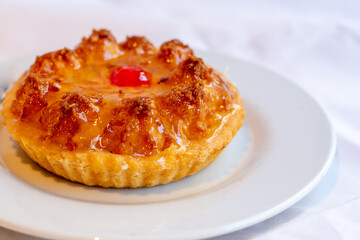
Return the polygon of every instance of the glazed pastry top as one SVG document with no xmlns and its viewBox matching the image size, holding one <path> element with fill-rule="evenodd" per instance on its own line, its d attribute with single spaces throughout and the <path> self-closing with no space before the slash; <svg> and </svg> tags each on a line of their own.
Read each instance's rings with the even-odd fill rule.
<svg viewBox="0 0 360 240">
<path fill-rule="evenodd" d="M 73 50 L 65 49 L 48 53 L 37 58 L 35 62 L 17 83 L 10 109 L 15 127 L 30 136 L 51 146 L 72 151 L 106 151 L 117 154 L 148 156 L 161 151 L 173 144 L 179 148 L 195 141 L 204 141 L 211 137 L 227 116 L 238 107 L 234 92 L 235 88 L 226 82 L 223 77 L 212 68 L 206 65 L 201 58 L 197 58 L 189 47 L 176 39 L 164 43 L 157 49 L 145 38 L 136 36 L 130 37 L 120 44 L 108 30 L 94 30 L 90 37 L 86 38 Z"/>
</svg>

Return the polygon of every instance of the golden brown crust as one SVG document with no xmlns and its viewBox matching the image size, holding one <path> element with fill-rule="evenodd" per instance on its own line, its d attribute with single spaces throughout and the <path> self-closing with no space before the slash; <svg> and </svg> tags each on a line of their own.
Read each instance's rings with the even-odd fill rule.
<svg viewBox="0 0 360 240">
<path fill-rule="evenodd" d="M 209 165 L 230 141 L 241 126 L 245 113 L 242 107 L 242 102 L 235 88 L 213 69 L 207 66 L 202 59 L 195 57 L 192 50 L 186 45 L 177 40 L 166 42 L 158 50 L 144 37 L 128 37 L 125 42 L 118 44 L 112 34 L 106 30 L 93 31 L 92 36 L 83 39 L 81 44 L 74 50 L 64 49 L 38 57 L 30 70 L 23 75 L 7 94 L 2 112 L 7 126 L 13 136 L 32 159 L 48 170 L 68 179 L 90 185 L 97 185 L 107 187 L 132 187 L 151 186 L 177 180 L 194 173 Z M 110 72 L 120 66 L 133 66 L 144 69 L 151 81 L 150 85 L 134 88 L 113 86 L 109 80 Z"/>
</svg>

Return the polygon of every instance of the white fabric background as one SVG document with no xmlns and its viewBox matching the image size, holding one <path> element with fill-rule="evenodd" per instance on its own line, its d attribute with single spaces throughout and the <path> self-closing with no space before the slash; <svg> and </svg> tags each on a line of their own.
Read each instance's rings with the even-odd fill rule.
<svg viewBox="0 0 360 240">
<path fill-rule="evenodd" d="M 301 86 L 313 95 L 327 111 L 337 133 L 338 142 L 337 155 L 328 173 L 316 188 L 305 198 L 284 212 L 264 222 L 240 231 L 216 238 L 217 239 L 255 239 L 360 239 L 360 1 L 286 1 L 282 0 L 258 1 L 129 1 L 102 0 L 80 1 L 0 1 L 0 63 L 25 55 L 35 53 L 39 54 L 64 47 L 71 47 L 78 43 L 81 37 L 90 34 L 92 28 L 109 28 L 119 40 L 128 35 L 137 34 L 146 36 L 156 45 L 173 38 L 178 38 L 194 48 L 219 52 L 259 63 L 287 77 Z M 0 239 L 32 240 L 37 238 L 20 234 L 0 227 Z"/>
</svg>

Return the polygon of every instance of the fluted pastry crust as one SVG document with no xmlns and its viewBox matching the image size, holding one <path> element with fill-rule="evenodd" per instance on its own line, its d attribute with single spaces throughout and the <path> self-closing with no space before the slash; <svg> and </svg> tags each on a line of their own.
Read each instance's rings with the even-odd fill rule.
<svg viewBox="0 0 360 240">
<path fill-rule="evenodd" d="M 193 174 L 208 166 L 230 142 L 242 124 L 245 116 L 241 99 L 235 87 L 224 79 L 222 75 L 195 56 L 192 50 L 186 45 L 177 40 L 167 41 L 156 49 L 146 38 L 137 36 L 129 37 L 123 43 L 117 43 L 113 35 L 107 30 L 99 30 L 83 40 L 74 50 L 64 49 L 40 56 L 6 94 L 2 112 L 6 126 L 13 137 L 34 161 L 49 171 L 70 180 L 88 185 L 122 188 L 146 187 L 172 182 Z M 111 84 L 109 78 L 112 70 L 125 66 L 134 66 L 143 69 L 149 76 L 151 84 L 138 87 L 119 87 Z"/>
</svg>

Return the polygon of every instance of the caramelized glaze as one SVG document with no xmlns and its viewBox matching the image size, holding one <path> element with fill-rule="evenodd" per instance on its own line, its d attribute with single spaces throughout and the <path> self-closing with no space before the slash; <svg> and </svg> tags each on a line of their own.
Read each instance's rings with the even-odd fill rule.
<svg viewBox="0 0 360 240">
<path fill-rule="evenodd" d="M 129 37 L 119 44 L 108 30 L 94 31 L 89 38 L 85 38 L 74 50 L 64 49 L 46 54 L 37 58 L 34 64 L 24 76 L 16 93 L 16 97 L 11 106 L 11 111 L 16 119 L 13 123 L 17 129 L 22 129 L 27 135 L 42 141 L 46 141 L 49 145 L 72 151 L 106 151 L 114 153 L 141 156 L 148 156 L 163 150 L 174 144 L 180 148 L 185 147 L 191 141 L 201 141 L 211 138 L 216 130 L 236 107 L 232 91 L 219 74 L 194 55 L 193 51 L 186 45 L 177 40 L 166 42 L 157 50 L 145 37 Z M 110 77 L 112 70 L 128 66 L 141 69 L 148 75 L 149 84 L 133 87 L 121 87 L 111 84 Z"/>
</svg>

